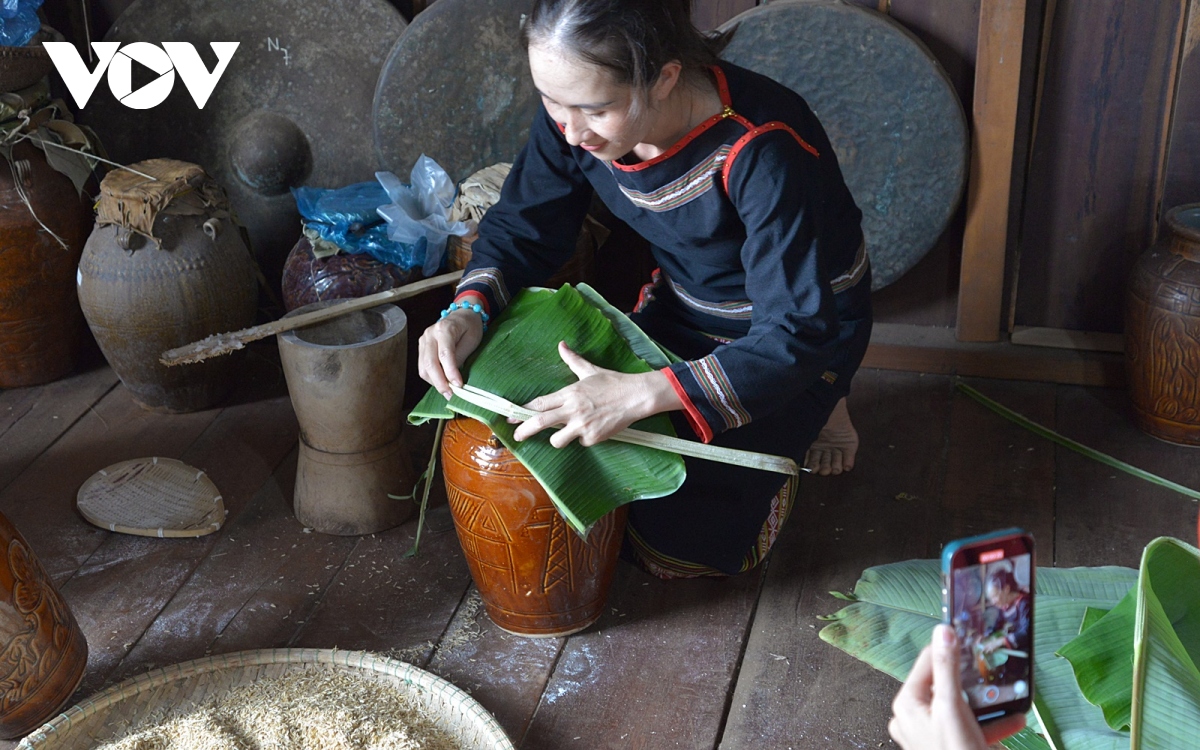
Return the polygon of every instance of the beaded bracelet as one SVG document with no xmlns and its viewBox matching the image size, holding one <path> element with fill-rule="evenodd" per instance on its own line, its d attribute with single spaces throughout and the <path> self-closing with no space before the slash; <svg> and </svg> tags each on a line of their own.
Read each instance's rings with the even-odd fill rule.
<svg viewBox="0 0 1200 750">
<path fill-rule="evenodd" d="M 465 302 L 452 302 L 448 307 L 440 313 L 440 317 L 444 318 L 453 311 L 458 310 L 464 310 L 477 313 L 481 316 L 483 325 L 483 331 L 487 332 L 487 327 L 490 317 L 480 304 L 476 303 L 470 303 Z"/>
</svg>

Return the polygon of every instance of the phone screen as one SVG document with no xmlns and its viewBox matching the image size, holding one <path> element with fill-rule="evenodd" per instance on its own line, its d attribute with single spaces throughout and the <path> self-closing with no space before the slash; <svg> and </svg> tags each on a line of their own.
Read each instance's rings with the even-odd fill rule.
<svg viewBox="0 0 1200 750">
<path fill-rule="evenodd" d="M 1026 537 L 1011 537 L 1006 540 L 963 548 L 954 555 L 951 623 L 956 631 L 960 645 L 960 663 L 962 687 L 979 721 L 1028 710 L 1032 689 L 1033 625 L 1033 555 Z"/>
</svg>

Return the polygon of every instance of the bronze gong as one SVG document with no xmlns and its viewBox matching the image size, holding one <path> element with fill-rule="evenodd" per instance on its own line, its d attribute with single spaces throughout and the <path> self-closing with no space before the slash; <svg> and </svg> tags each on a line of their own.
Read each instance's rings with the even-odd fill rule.
<svg viewBox="0 0 1200 750">
<path fill-rule="evenodd" d="M 380 75 L 374 103 L 374 140 L 381 168 L 394 172 L 406 181 L 413 165 L 422 152 L 437 161 L 457 184 L 479 169 L 500 162 L 512 162 L 525 143 L 538 104 L 529 72 L 527 56 L 519 41 L 520 26 L 532 0 L 438 0 L 417 16 L 396 43 Z"/>
<path fill-rule="evenodd" d="M 863 228 L 873 272 L 873 290 L 889 285 L 916 264 L 936 243 L 960 202 L 968 171 L 968 133 L 965 115 L 949 78 L 923 43 L 888 16 L 843 2 L 820 0 L 778 0 L 738 15 L 720 29 L 734 32 L 722 58 L 777 80 L 802 95 L 822 123 L 831 141 L 848 186 L 863 213 Z"/>
<path fill-rule="evenodd" d="M 401 14 L 384 0 L 190 0 L 186 3 L 136 0 L 118 18 L 104 39 L 123 43 L 177 41 L 192 42 L 211 71 L 216 61 L 208 42 L 233 41 L 241 42 L 204 108 L 199 109 L 176 72 L 172 92 L 164 102 L 147 110 L 131 109 L 116 100 L 103 79 L 80 116 L 94 126 L 114 160 L 126 164 L 154 157 L 169 157 L 199 164 L 226 189 L 237 215 L 249 230 L 255 253 L 275 284 L 288 251 L 300 236 L 299 216 L 288 188 L 304 185 L 333 188 L 372 179 L 377 167 L 371 143 L 371 105 L 378 74 L 388 51 L 407 26 Z M 134 92 L 148 80 L 134 78 Z"/>
</svg>

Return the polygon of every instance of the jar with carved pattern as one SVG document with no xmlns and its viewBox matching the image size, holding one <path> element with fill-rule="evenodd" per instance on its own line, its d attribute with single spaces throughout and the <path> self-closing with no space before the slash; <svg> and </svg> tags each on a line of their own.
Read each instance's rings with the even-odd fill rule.
<svg viewBox="0 0 1200 750">
<path fill-rule="evenodd" d="M 599 520 L 583 539 L 561 516 L 536 478 L 506 449 L 484 424 L 470 418 L 457 418 L 446 423 L 442 446 L 443 471 L 454 524 L 477 589 L 493 622 L 505 631 L 528 637 L 559 637 L 583 630 L 600 618 L 604 608 L 619 555 L 627 514 L 623 507 Z"/>
<path fill-rule="evenodd" d="M 87 644 L 83 634 L 66 604 L 26 542 L 9 520 L 0 513 L 0 547 L 4 555 L 0 563 L 0 739 L 15 739 L 31 732 L 57 713 L 74 692 L 83 676 L 87 660 Z"/>
<path fill-rule="evenodd" d="M 1200 204 L 1186 204 L 1170 210 L 1165 217 L 1163 237 L 1139 258 L 1132 275 L 1126 309 L 1126 360 L 1130 392 L 1136 423 L 1147 433 L 1163 440 L 1184 445 L 1200 445 Z"/>
</svg>

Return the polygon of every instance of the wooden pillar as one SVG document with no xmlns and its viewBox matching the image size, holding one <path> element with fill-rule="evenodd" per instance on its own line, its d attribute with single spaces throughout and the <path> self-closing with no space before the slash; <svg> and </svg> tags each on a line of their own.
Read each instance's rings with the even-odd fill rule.
<svg viewBox="0 0 1200 750">
<path fill-rule="evenodd" d="M 983 0 L 981 5 L 973 112 L 973 144 L 957 316 L 957 338 L 962 341 L 986 342 L 1000 340 L 1004 284 L 1008 217 L 1026 8 L 1026 0 Z"/>
</svg>

